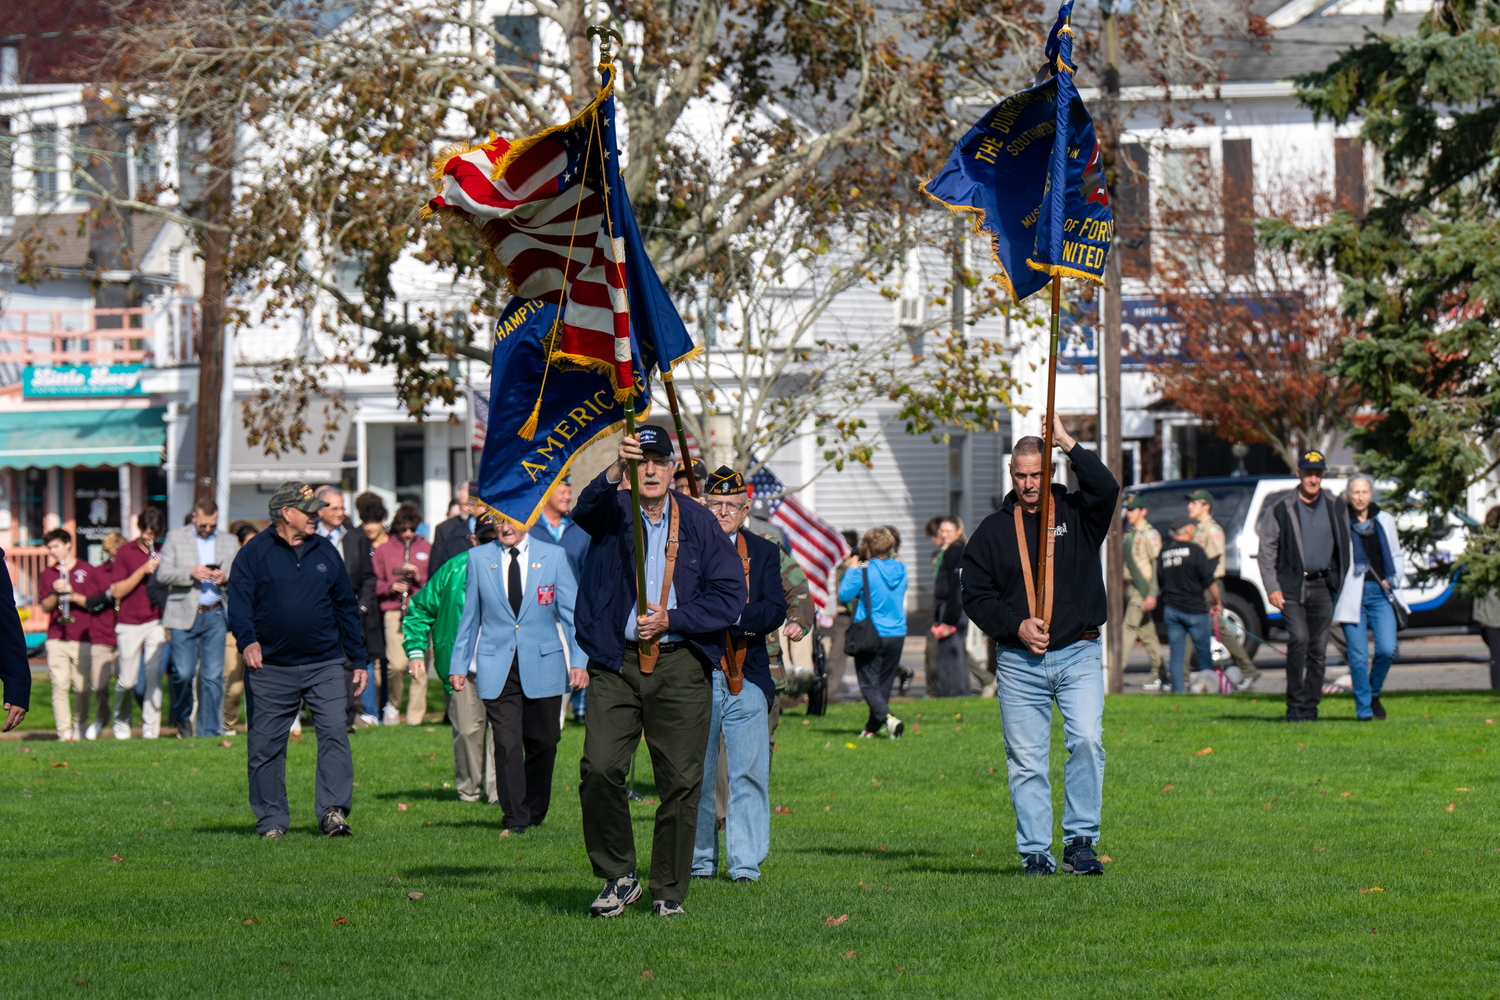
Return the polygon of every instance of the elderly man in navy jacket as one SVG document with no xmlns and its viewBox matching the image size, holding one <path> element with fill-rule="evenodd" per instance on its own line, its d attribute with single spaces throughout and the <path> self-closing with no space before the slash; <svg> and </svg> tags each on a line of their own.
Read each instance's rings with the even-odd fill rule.
<svg viewBox="0 0 1500 1000">
<path fill-rule="evenodd" d="M 627 769 L 644 730 L 659 795 L 652 849 L 650 889 L 658 916 L 681 915 L 689 883 L 706 746 L 712 713 L 710 675 L 724 655 L 727 631 L 745 609 L 747 591 L 740 559 L 715 519 L 701 504 L 668 489 L 674 468 L 669 435 L 661 428 L 647 425 L 621 441 L 616 462 L 581 491 L 573 518 L 594 540 L 583 569 L 575 617 L 578 643 L 589 658 L 589 698 L 580 789 L 585 841 L 595 875 L 607 881 L 590 910 L 591 915 L 614 917 L 641 896 L 631 818 L 624 787 Z M 640 462 L 643 537 L 645 541 L 647 616 L 637 615 L 634 530 L 629 494 L 619 489 L 629 459 Z M 641 641 L 657 640 L 658 658 L 642 657 Z"/>
<path fill-rule="evenodd" d="M 713 674 L 712 715 L 702 773 L 712 776 L 717 770 L 721 735 L 727 763 L 726 843 L 728 875 L 735 882 L 756 881 L 769 848 L 770 828 L 768 715 L 776 692 L 765 641 L 787 618 L 787 604 L 780 571 L 780 550 L 776 544 L 742 529 L 751 505 L 744 477 L 732 468 L 720 467 L 707 479 L 704 500 L 736 550 L 748 589 L 748 601 L 728 633 L 720 670 Z M 719 856 L 714 794 L 700 796 L 693 863 L 693 877 L 710 878 L 716 873 Z"/>
<path fill-rule="evenodd" d="M 269 505 L 273 528 L 258 534 L 239 550 L 229 582 L 229 624 L 246 666 L 245 697 L 251 721 L 247 736 L 249 801 L 257 820 L 257 832 L 268 839 L 283 839 L 291 821 L 285 786 L 285 754 L 291 724 L 304 699 L 312 715 L 317 736 L 315 809 L 321 831 L 331 837 L 351 834 L 347 818 L 352 806 L 353 768 L 345 724 L 346 704 L 345 663 L 367 663 L 357 603 L 338 550 L 325 538 L 315 533 L 313 516 L 325 505 L 306 484 L 290 482 L 278 487 Z M 355 696 L 364 691 L 366 670 L 353 670 Z"/>
</svg>

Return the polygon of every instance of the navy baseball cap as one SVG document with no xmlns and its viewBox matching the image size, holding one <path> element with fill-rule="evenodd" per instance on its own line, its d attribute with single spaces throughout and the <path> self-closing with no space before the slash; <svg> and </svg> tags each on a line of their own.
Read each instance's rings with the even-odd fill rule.
<svg viewBox="0 0 1500 1000">
<path fill-rule="evenodd" d="M 1320 451 L 1310 450 L 1299 455 L 1298 470 L 1317 471 L 1326 471 L 1327 467 L 1325 456 Z"/>
<path fill-rule="evenodd" d="M 648 454 L 652 453 L 669 458 L 674 454 L 670 436 L 665 429 L 655 425 L 645 425 L 637 429 L 637 437 L 641 451 Z"/>
</svg>

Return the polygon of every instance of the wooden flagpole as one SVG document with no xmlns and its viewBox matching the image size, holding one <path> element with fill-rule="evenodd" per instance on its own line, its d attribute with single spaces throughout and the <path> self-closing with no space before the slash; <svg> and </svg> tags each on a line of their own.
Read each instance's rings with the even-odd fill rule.
<svg viewBox="0 0 1500 1000">
<path fill-rule="evenodd" d="M 637 608 L 639 616 L 648 616 L 645 568 L 645 543 L 643 527 L 638 462 L 630 459 L 627 463 L 630 487 L 637 590 Z M 600 51 L 597 69 L 601 74 L 601 83 L 606 79 L 612 64 L 610 49 L 610 35 L 623 43 L 623 38 L 614 29 L 594 24 L 587 29 L 586 36 L 599 36 Z M 626 435 L 634 437 L 636 433 L 635 402 L 636 391 L 632 384 L 631 394 L 624 402 Z M 642 643 L 641 652 L 649 655 L 652 643 Z"/>
<path fill-rule="evenodd" d="M 690 495 L 695 498 L 700 498 L 700 488 L 690 458 L 683 420 L 680 413 L 674 382 L 674 377 L 670 364 L 664 358 L 659 359 L 661 379 L 666 393 L 675 428 L 682 463 L 687 476 Z"/>
<path fill-rule="evenodd" d="M 1051 280 L 1051 328 L 1048 365 L 1046 405 L 1044 416 L 1044 445 L 1042 459 L 1042 494 L 1039 515 L 1039 552 L 1035 578 L 1036 590 L 1036 607 L 1038 616 L 1046 616 L 1046 595 L 1047 565 L 1052 546 L 1048 532 L 1049 514 L 1052 501 L 1052 459 L 1055 394 L 1060 316 L 1061 276 L 1054 274 Z M 1043 631 L 1050 629 L 1050 621 L 1044 617 Z"/>
</svg>

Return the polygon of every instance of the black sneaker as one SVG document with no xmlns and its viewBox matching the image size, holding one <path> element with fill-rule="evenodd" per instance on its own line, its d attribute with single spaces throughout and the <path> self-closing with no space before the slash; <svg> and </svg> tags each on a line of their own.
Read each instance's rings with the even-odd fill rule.
<svg viewBox="0 0 1500 1000">
<path fill-rule="evenodd" d="M 654 904 L 654 912 L 656 916 L 663 917 L 672 917 L 684 915 L 685 911 L 683 907 L 679 902 L 671 900 L 657 900 Z"/>
<path fill-rule="evenodd" d="M 1380 697 L 1377 695 L 1372 698 L 1371 703 L 1371 707 L 1373 718 L 1380 720 L 1385 720 L 1387 716 L 1382 704 Z"/>
<path fill-rule="evenodd" d="M 1023 857 L 1024 870 L 1023 874 L 1028 876 L 1053 875 L 1055 870 L 1046 854 L 1036 853 Z"/>
<path fill-rule="evenodd" d="M 347 836 L 352 835 L 352 830 L 343 811 L 337 808 L 330 808 L 324 816 L 320 824 L 320 828 L 325 835 L 330 837 Z"/>
<path fill-rule="evenodd" d="M 608 880 L 603 889 L 589 909 L 590 917 L 617 917 L 624 913 L 625 907 L 639 900 L 642 894 L 642 888 L 633 873 L 622 877 Z"/>
<path fill-rule="evenodd" d="M 1104 870 L 1093 849 L 1092 843 L 1088 837 L 1076 837 L 1065 847 L 1061 864 L 1061 871 L 1077 875 L 1102 875 Z"/>
</svg>

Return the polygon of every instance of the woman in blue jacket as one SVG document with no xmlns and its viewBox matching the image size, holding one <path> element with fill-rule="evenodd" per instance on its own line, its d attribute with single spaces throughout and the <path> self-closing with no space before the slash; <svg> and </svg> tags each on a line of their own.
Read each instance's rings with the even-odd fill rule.
<svg viewBox="0 0 1500 1000">
<path fill-rule="evenodd" d="M 892 740 L 902 735 L 904 723 L 887 712 L 890 694 L 900 664 L 907 629 L 905 607 L 907 575 L 905 564 L 894 558 L 897 541 L 890 529 L 878 526 L 865 533 L 860 543 L 858 557 L 852 559 L 839 584 L 840 604 L 854 603 L 853 623 L 871 619 L 880 638 L 880 650 L 876 653 L 855 656 L 855 668 L 861 692 L 869 706 L 869 718 L 861 736 L 874 738 L 883 726 Z"/>
</svg>

